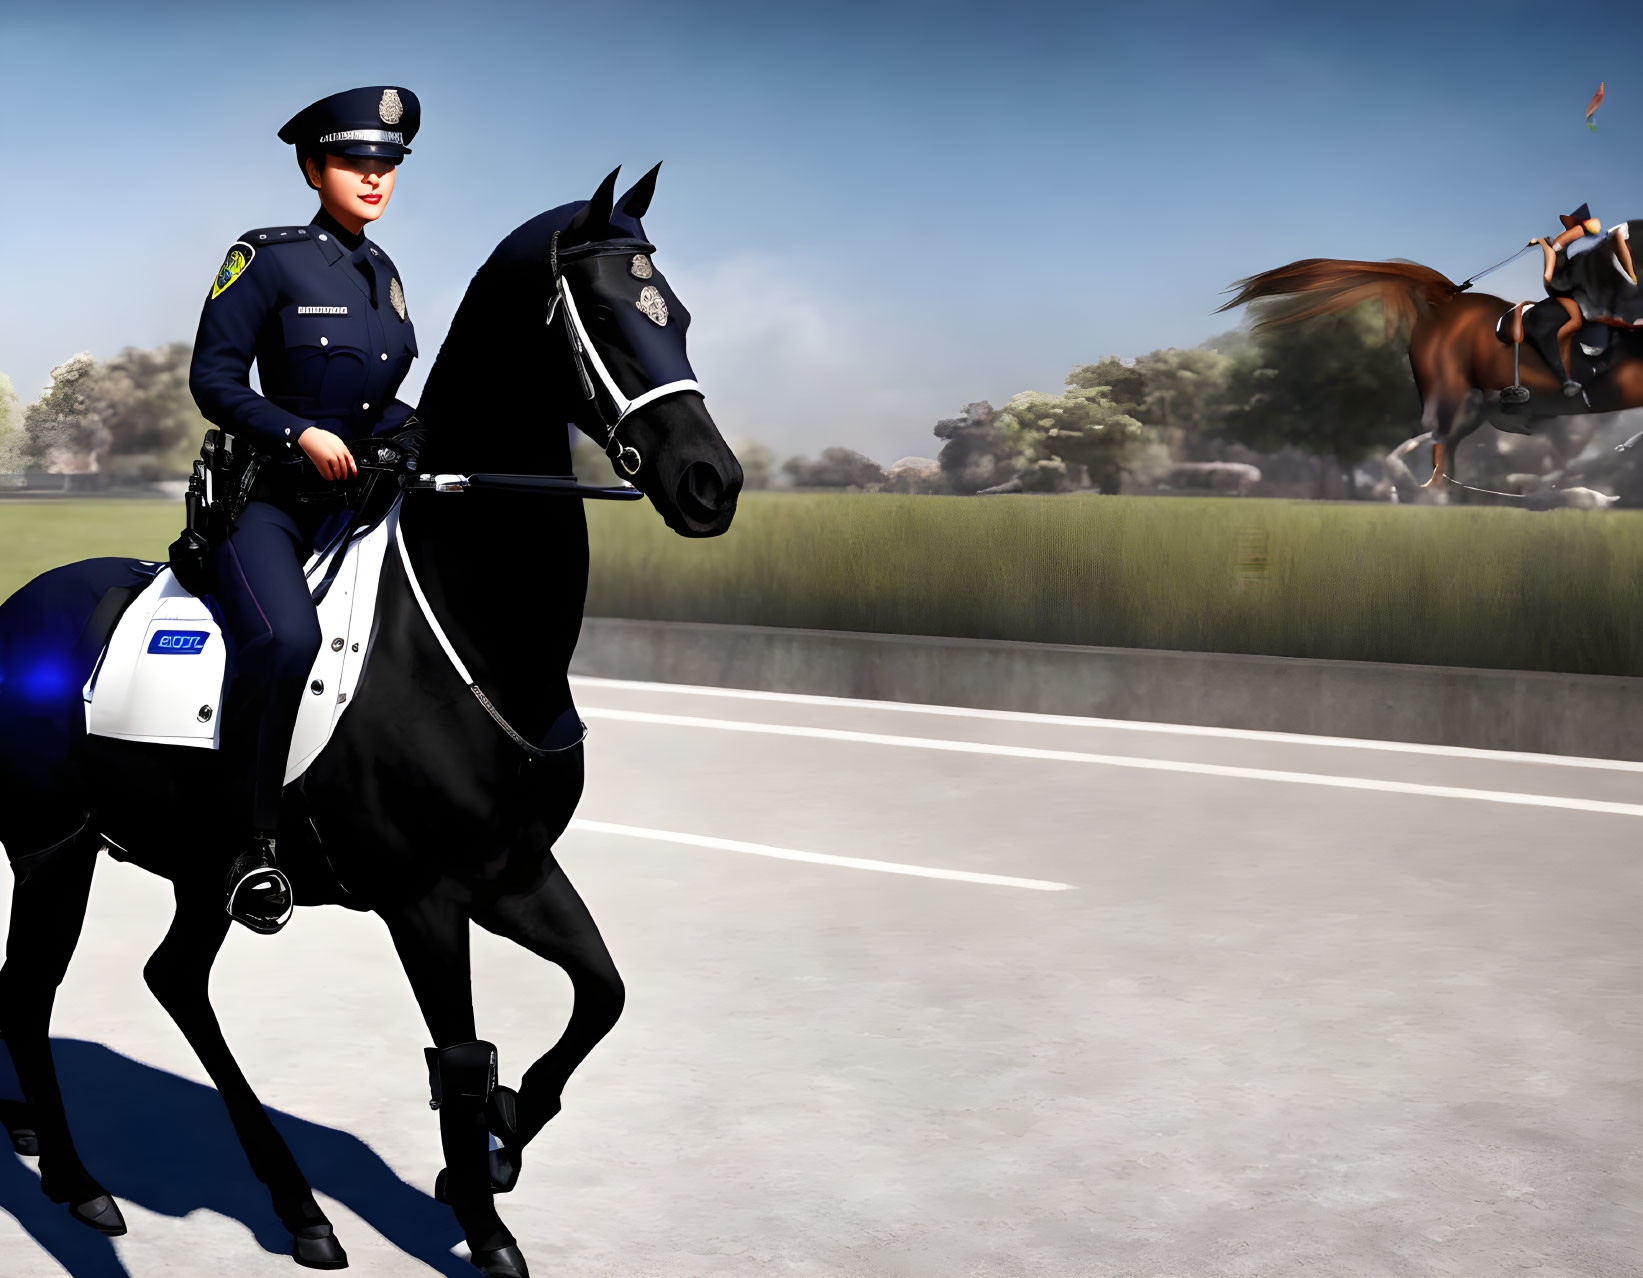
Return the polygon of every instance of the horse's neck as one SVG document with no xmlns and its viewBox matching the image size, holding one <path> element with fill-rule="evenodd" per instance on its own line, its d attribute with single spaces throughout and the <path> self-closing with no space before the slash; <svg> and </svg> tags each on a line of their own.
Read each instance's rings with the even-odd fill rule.
<svg viewBox="0 0 1643 1278">
<path fill-rule="evenodd" d="M 587 580 L 588 556 L 585 518 L 579 500 L 550 496 L 471 492 L 448 494 L 413 494 L 400 514 L 407 550 L 429 606 L 478 684 L 524 736 L 540 736 L 564 704 L 566 672 L 580 627 Z M 543 427 L 529 452 L 516 451 L 507 461 L 475 448 L 471 461 L 463 455 L 463 472 L 567 473 L 571 465 L 562 427 Z M 561 459 L 552 445 L 556 435 L 564 455 Z"/>
</svg>

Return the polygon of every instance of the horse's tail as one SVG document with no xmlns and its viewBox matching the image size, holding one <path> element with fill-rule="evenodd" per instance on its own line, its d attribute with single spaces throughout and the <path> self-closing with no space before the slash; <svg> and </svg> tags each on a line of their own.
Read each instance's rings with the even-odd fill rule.
<svg viewBox="0 0 1643 1278">
<path fill-rule="evenodd" d="M 1240 291 L 1218 311 L 1262 300 L 1289 299 L 1262 309 L 1255 319 L 1255 329 L 1265 329 L 1347 309 L 1374 299 L 1382 303 L 1387 335 L 1412 329 L 1422 311 L 1449 301 L 1462 289 L 1437 271 L 1414 262 L 1395 260 L 1377 262 L 1329 259 L 1305 259 L 1239 280 L 1232 286 Z"/>
</svg>

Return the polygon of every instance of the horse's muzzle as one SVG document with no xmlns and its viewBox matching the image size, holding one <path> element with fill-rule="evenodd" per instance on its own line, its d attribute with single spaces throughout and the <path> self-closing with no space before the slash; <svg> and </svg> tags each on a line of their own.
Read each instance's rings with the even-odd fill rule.
<svg viewBox="0 0 1643 1278">
<path fill-rule="evenodd" d="M 724 532 L 733 517 L 742 484 L 741 469 L 733 463 L 734 474 L 725 476 L 710 462 L 696 461 L 685 468 L 674 496 L 677 509 L 690 535 L 709 536 Z"/>
</svg>

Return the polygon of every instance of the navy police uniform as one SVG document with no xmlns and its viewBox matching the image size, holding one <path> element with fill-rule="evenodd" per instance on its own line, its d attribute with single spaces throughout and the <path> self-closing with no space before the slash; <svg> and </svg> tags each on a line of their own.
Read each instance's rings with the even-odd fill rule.
<svg viewBox="0 0 1643 1278">
<path fill-rule="evenodd" d="M 192 357 L 189 386 L 204 417 L 233 437 L 235 454 L 257 453 L 261 465 L 249 500 L 222 542 L 211 549 L 211 593 L 227 639 L 230 662 L 221 741 L 235 808 L 249 817 L 250 839 L 230 869 L 230 914 L 257 931 L 276 932 L 290 914 L 290 886 L 275 864 L 273 843 L 292 728 L 322 636 L 302 565 L 346 504 L 340 483 L 334 498 L 298 500 L 298 490 L 324 488 L 297 443 L 305 429 L 317 426 L 347 441 L 414 426 L 413 409 L 394 396 L 418 351 L 397 268 L 382 248 L 361 234 L 351 234 L 322 209 L 309 225 L 251 229 L 231 245 L 204 304 Z M 420 103 L 406 88 L 378 86 L 332 95 L 298 113 L 279 133 L 304 158 L 328 153 L 382 157 L 398 163 L 419 126 Z M 252 362 L 258 366 L 261 394 L 248 384 Z"/>
<path fill-rule="evenodd" d="M 393 397 L 417 353 L 414 331 L 396 269 L 387 254 L 367 237 L 351 237 L 322 210 L 312 224 L 249 230 L 231 248 L 202 313 L 191 366 L 190 386 L 205 417 L 277 462 L 300 460 L 297 440 L 304 429 L 317 424 L 347 439 L 404 427 L 413 409 Z M 248 374 L 253 358 L 258 364 L 262 395 L 249 388 Z"/>
</svg>

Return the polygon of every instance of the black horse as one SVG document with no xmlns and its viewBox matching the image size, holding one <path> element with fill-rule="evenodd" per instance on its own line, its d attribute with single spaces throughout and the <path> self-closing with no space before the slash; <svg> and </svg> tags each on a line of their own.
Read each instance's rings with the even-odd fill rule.
<svg viewBox="0 0 1643 1278">
<path fill-rule="evenodd" d="M 385 920 L 433 1039 L 429 1081 L 444 1092 L 439 1121 L 446 1166 L 439 1192 L 452 1206 L 479 1269 L 498 1278 L 526 1275 L 525 1262 L 494 1207 L 493 1191 L 512 1188 L 523 1148 L 558 1111 L 565 1081 L 620 1015 L 625 990 L 594 922 L 552 853 L 582 793 L 582 746 L 566 673 L 580 627 L 588 570 L 587 525 L 578 499 L 482 488 L 465 492 L 407 491 L 398 517 L 414 583 L 394 547 L 387 553 L 366 671 L 327 748 L 285 793 L 278 841 L 299 902 L 373 910 Z M 81 928 L 97 853 L 104 849 L 174 882 L 176 917 L 143 974 L 204 1063 L 302 1264 L 335 1269 L 347 1261 L 301 1170 L 230 1053 L 207 995 L 207 977 L 229 926 L 219 891 L 224 849 L 216 753 L 87 737 L 79 694 L 107 630 L 110 590 L 142 579 L 139 561 L 99 558 L 48 571 L 0 605 L 0 836 L 17 879 L 0 992 L 0 1024 L 26 1098 L 45 1194 L 105 1234 L 125 1231 L 118 1207 L 79 1156 L 70 1135 L 47 1035 L 53 1001 Z M 571 470 L 568 422 L 594 437 L 678 534 L 716 536 L 730 525 L 743 478 L 695 387 L 684 348 L 688 315 L 653 264 L 640 221 L 655 189 L 656 168 L 617 201 L 613 171 L 590 200 L 552 209 L 510 233 L 473 278 L 429 377 L 418 415 L 429 428 L 423 472 L 565 475 Z M 526 1070 L 517 1091 L 492 1085 L 490 1044 L 477 1042 L 468 965 L 471 921 L 562 966 L 574 985 L 574 1007 L 563 1036 Z"/>
</svg>

